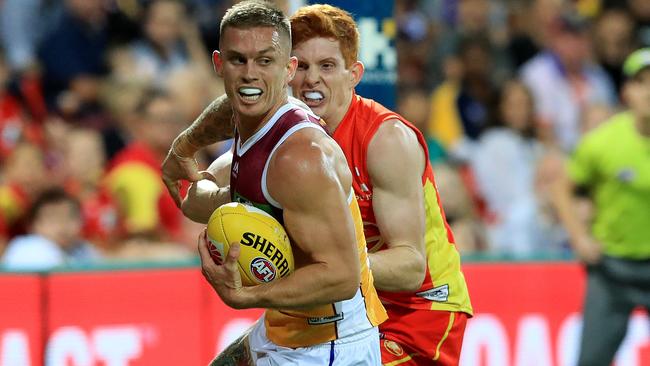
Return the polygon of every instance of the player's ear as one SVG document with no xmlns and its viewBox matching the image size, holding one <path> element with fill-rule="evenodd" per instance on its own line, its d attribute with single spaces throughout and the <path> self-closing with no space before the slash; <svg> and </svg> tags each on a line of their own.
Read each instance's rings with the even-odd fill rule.
<svg viewBox="0 0 650 366">
<path fill-rule="evenodd" d="M 292 56 L 291 58 L 290 56 L 289 62 L 287 66 L 287 83 L 292 81 L 295 76 L 296 71 L 297 69 L 298 61 L 296 57 Z"/>
<path fill-rule="evenodd" d="M 351 65 L 350 70 L 350 79 L 352 86 L 352 87 L 356 87 L 362 79 L 364 72 L 365 69 L 363 63 L 360 61 L 356 61 Z"/>
<path fill-rule="evenodd" d="M 214 50 L 212 56 L 212 60 L 214 69 L 217 75 L 221 77 L 222 75 L 222 67 L 223 65 L 221 56 L 219 50 Z"/>
</svg>

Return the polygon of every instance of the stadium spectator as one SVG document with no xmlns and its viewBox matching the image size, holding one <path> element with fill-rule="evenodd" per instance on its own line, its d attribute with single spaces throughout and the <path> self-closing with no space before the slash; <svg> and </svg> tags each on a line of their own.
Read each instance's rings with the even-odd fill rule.
<svg viewBox="0 0 650 366">
<path fill-rule="evenodd" d="M 645 47 L 650 46 L 650 2 L 643 0 L 626 0 L 628 10 L 629 9 L 635 20 L 636 30 L 636 37 L 639 44 Z M 616 5 L 620 6 L 620 1 L 610 0 Z"/>
<path fill-rule="evenodd" d="M 634 24 L 633 19 L 629 13 L 624 9 L 618 8 L 604 10 L 595 22 L 594 36 L 593 41 L 595 55 L 600 65 L 607 73 L 613 82 L 615 86 L 617 93 L 620 93 L 624 79 L 622 71 L 622 66 L 626 56 L 634 49 Z"/>
<path fill-rule="evenodd" d="M 539 46 L 541 34 L 537 31 L 540 18 L 530 15 L 535 12 L 534 2 L 513 2 L 508 15 L 509 31 L 509 37 L 507 43 L 507 51 L 510 57 L 513 67 L 517 69 L 526 62 L 535 56 L 539 51 Z"/>
<path fill-rule="evenodd" d="M 183 118 L 187 121 L 193 120 L 203 111 L 203 106 L 213 100 L 218 96 L 223 94 L 223 84 L 220 79 L 215 78 L 213 72 L 196 66 L 188 67 L 173 71 L 169 76 L 164 87 L 178 103 L 180 110 L 183 114 Z"/>
<path fill-rule="evenodd" d="M 572 13 L 565 13 L 554 21 L 549 32 L 549 47 L 521 67 L 521 77 L 533 94 L 537 111 L 559 146 L 566 151 L 572 151 L 579 137 L 579 121 L 586 105 L 593 103 L 604 103 L 612 106 L 616 101 L 616 94 L 612 83 L 608 76 L 600 67 L 589 60 L 590 46 L 586 20 Z"/>
<path fill-rule="evenodd" d="M 426 86 L 426 79 L 421 77 L 426 73 L 426 63 L 427 57 L 435 43 L 433 37 L 433 27 L 434 25 L 424 11 L 418 7 L 419 0 L 402 1 L 395 2 L 394 16 L 397 28 L 397 40 L 396 44 L 398 59 L 397 69 L 399 82 L 403 85 L 415 86 L 421 88 Z"/>
<path fill-rule="evenodd" d="M 100 86 L 100 78 L 108 72 L 105 61 L 105 55 L 108 39 L 108 34 L 106 30 L 106 12 L 102 0 L 65 0 L 65 7 L 61 16 L 55 24 L 54 29 L 45 36 L 39 48 L 39 54 L 43 70 L 43 84 L 46 100 L 51 108 L 61 110 L 70 115 L 78 113 L 83 110 L 86 105 L 96 103 Z"/>
<path fill-rule="evenodd" d="M 453 233 L 458 251 L 463 255 L 484 252 L 488 250 L 488 241 L 486 228 L 482 221 L 469 189 L 459 169 L 451 164 L 439 163 L 433 166 L 436 178 L 436 182 L 445 210 L 446 219 Z"/>
<path fill-rule="evenodd" d="M 133 128 L 134 135 L 130 144 L 110 161 L 105 182 L 110 193 L 116 197 L 121 212 L 124 216 L 126 233 L 130 236 L 141 235 L 158 239 L 173 239 L 188 238 L 183 236 L 183 216 L 164 186 L 161 179 L 160 166 L 167 152 L 167 148 L 185 124 L 174 100 L 165 91 L 152 90 L 146 92 L 136 108 L 136 124 Z"/>
<path fill-rule="evenodd" d="M 471 165 L 479 193 L 485 201 L 489 214 L 488 231 L 491 250 L 518 256 L 535 254 L 559 248 L 561 243 L 555 243 L 552 223 L 541 214 L 539 198 L 536 191 L 536 172 L 538 161 L 544 152 L 542 145 L 536 138 L 536 122 L 532 97 L 526 86 L 520 80 L 511 80 L 504 85 L 499 97 L 497 117 L 489 128 L 481 137 L 474 151 L 471 161 Z"/>
<path fill-rule="evenodd" d="M 21 141 L 26 140 L 37 141 L 40 137 L 40 129 L 32 124 L 26 117 L 21 102 L 11 91 L 9 86 L 10 80 L 10 70 L 2 52 L 0 52 L 0 162 L 6 158 Z"/>
<path fill-rule="evenodd" d="M 125 59 L 129 64 L 129 75 L 124 75 L 125 78 L 135 78 L 146 84 L 156 87 L 162 87 L 172 72 L 190 66 L 200 67 L 209 70 L 209 61 L 205 49 L 201 43 L 200 35 L 196 24 L 192 19 L 188 18 L 184 2 L 177 0 L 154 0 L 149 3 L 145 10 L 143 29 L 143 37 L 130 45 L 128 53 L 130 60 Z"/>
<path fill-rule="evenodd" d="M 439 19 L 439 33 L 435 41 L 435 47 L 431 47 L 431 51 L 427 61 L 428 65 L 428 72 L 423 77 L 427 82 L 428 87 L 436 87 L 445 80 L 440 76 L 449 77 L 439 71 L 449 68 L 448 62 L 454 62 L 455 55 L 459 55 L 463 39 L 474 38 L 478 36 L 485 37 L 489 46 L 487 50 L 490 59 L 495 60 L 490 75 L 497 80 L 502 79 L 510 72 L 510 62 L 506 50 L 507 43 L 505 20 L 501 17 L 504 13 L 503 6 L 500 2 L 485 0 L 464 0 L 459 1 L 447 2 L 450 9 L 440 12 Z"/>
<path fill-rule="evenodd" d="M 478 35 L 461 40 L 458 57 L 461 65 L 461 77 L 460 81 L 448 80 L 433 92 L 429 128 L 429 134 L 440 141 L 451 156 L 462 161 L 467 161 L 471 155 L 471 149 L 490 119 L 495 89 L 491 77 L 493 61 L 491 57 L 489 40 L 484 37 Z"/>
<path fill-rule="evenodd" d="M 66 134 L 63 155 L 64 186 L 69 193 L 79 200 L 81 206 L 83 221 L 82 233 L 85 238 L 104 250 L 112 250 L 123 238 L 120 216 L 117 205 L 113 197 L 101 182 L 105 174 L 105 154 L 101 136 L 98 132 L 91 129 L 76 128 L 71 130 Z"/>
<path fill-rule="evenodd" d="M 650 229 L 648 225 L 650 214 L 650 127 L 650 49 L 646 48 L 634 52 L 625 61 L 623 71 L 627 79 L 623 88 L 623 95 L 630 109 L 614 116 L 606 122 L 587 133 L 581 140 L 566 167 L 566 171 L 561 170 L 555 181 L 555 203 L 560 217 L 570 236 L 571 242 L 577 256 L 587 267 L 587 291 L 584 302 L 584 321 L 578 366 L 609 366 L 626 333 L 629 315 L 636 306 L 650 308 Z M 594 216 L 591 228 L 575 214 L 575 188 L 594 204 Z"/>
<path fill-rule="evenodd" d="M 82 219 L 80 203 L 61 188 L 52 188 L 43 192 L 35 201 L 30 210 L 29 218 L 30 226 L 28 234 L 17 237 L 10 241 L 0 262 L 5 269 L 14 270 L 47 270 L 68 264 L 81 263 L 92 263 L 100 258 L 99 252 L 89 243 L 84 241 L 81 236 Z"/>
<path fill-rule="evenodd" d="M 23 142 L 16 147 L 1 166 L 0 199 L 0 213 L 4 218 L 10 236 L 24 233 L 26 229 L 26 215 L 32 202 L 48 184 L 48 173 L 43 152 L 35 145 Z"/>
<path fill-rule="evenodd" d="M 0 5 L 0 39 L 7 53 L 7 60 L 12 71 L 19 72 L 35 68 L 38 63 L 36 51 L 39 36 L 42 36 L 43 25 L 39 18 L 43 0 L 5 0 Z"/>
</svg>

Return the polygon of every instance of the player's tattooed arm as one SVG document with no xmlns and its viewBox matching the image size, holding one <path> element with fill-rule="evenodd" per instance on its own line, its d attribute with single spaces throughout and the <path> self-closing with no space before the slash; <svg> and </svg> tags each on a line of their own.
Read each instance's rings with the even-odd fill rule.
<svg viewBox="0 0 650 366">
<path fill-rule="evenodd" d="M 207 177 L 200 173 L 198 163 L 194 157 L 196 152 L 202 148 L 213 143 L 233 137 L 234 128 L 232 107 L 225 94 L 212 102 L 191 125 L 175 139 L 165 158 L 161 167 L 162 179 L 171 196 L 178 207 L 182 205 L 182 198 L 179 192 L 181 185 L 181 180 L 196 182 Z"/>
<path fill-rule="evenodd" d="M 213 360 L 210 364 L 210 366 L 254 366 L 250 353 L 248 338 L 248 332 L 232 343 Z"/>
<path fill-rule="evenodd" d="M 234 130 L 233 113 L 231 104 L 226 95 L 224 94 L 213 101 L 186 130 L 181 133 L 173 143 L 173 148 L 175 153 L 183 157 L 193 157 L 195 152 L 200 149 L 211 144 L 228 139 L 233 137 Z"/>
</svg>

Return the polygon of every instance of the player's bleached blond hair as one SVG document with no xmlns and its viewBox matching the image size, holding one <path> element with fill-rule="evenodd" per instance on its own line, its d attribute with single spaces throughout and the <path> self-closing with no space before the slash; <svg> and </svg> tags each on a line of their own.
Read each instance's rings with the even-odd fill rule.
<svg viewBox="0 0 650 366">
<path fill-rule="evenodd" d="M 275 28 L 280 36 L 288 40 L 287 44 L 291 44 L 291 27 L 288 19 L 282 11 L 269 1 L 261 0 L 246 0 L 234 5 L 225 12 L 220 24 L 220 38 L 223 38 L 224 30 L 228 27 L 241 28 L 264 27 L 271 27 Z"/>
</svg>

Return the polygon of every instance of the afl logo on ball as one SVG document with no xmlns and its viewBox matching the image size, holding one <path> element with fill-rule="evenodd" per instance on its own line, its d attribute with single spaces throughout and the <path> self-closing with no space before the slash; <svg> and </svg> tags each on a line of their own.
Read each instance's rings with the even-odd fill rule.
<svg viewBox="0 0 650 366">
<path fill-rule="evenodd" d="M 255 277 L 258 280 L 262 282 L 269 282 L 273 281 L 276 275 L 276 270 L 274 265 L 270 261 L 265 258 L 257 257 L 251 263 L 250 268 L 251 272 Z"/>
</svg>

